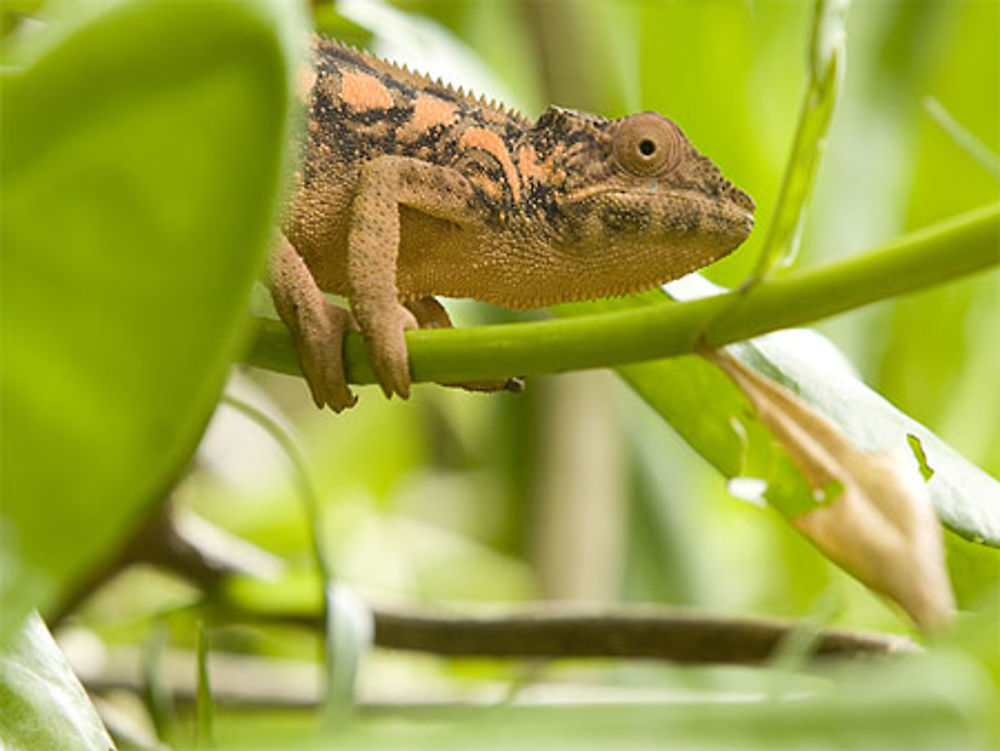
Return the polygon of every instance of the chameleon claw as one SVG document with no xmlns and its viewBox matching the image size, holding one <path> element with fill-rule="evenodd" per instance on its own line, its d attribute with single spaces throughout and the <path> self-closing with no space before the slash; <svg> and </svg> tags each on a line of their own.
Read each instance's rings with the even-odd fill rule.
<svg viewBox="0 0 1000 751">
<path fill-rule="evenodd" d="M 405 336 L 405 330 L 418 328 L 417 322 L 411 312 L 401 305 L 396 304 L 391 313 L 381 315 L 374 319 L 371 325 L 362 327 L 366 332 L 366 340 L 373 370 L 384 395 L 390 399 L 394 393 L 405 399 L 409 398 L 411 382 Z"/>
<path fill-rule="evenodd" d="M 522 393 L 525 389 L 525 379 L 522 377 L 511 377 L 506 380 L 504 390 L 514 393 Z"/>
</svg>

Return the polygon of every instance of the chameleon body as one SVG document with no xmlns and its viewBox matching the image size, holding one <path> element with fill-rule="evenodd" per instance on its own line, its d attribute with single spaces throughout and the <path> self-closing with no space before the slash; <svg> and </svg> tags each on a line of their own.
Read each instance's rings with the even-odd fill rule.
<svg viewBox="0 0 1000 751">
<path fill-rule="evenodd" d="M 359 328 L 366 340 L 375 373 L 386 395 L 408 396 L 410 381 L 404 331 L 414 327 L 451 326 L 446 312 L 433 296 L 467 297 L 511 308 L 528 308 L 640 291 L 689 273 L 731 252 L 747 237 L 753 226 L 753 201 L 694 148 L 675 123 L 651 111 L 615 120 L 551 106 L 536 121 L 339 43 L 317 38 L 312 49 L 312 66 L 302 71 L 301 92 L 306 108 L 305 136 L 293 192 L 272 266 L 270 283 L 277 310 L 291 332 L 315 402 L 338 411 L 356 402 L 345 381 L 342 358 L 343 333 Z M 325 300 L 322 290 L 347 297 L 351 313 Z"/>
</svg>

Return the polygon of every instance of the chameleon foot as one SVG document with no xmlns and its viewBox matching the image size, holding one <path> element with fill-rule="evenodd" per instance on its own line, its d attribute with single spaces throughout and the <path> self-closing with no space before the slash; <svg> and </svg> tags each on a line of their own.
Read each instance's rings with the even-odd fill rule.
<svg viewBox="0 0 1000 751">
<path fill-rule="evenodd" d="M 293 330 L 293 336 L 300 365 L 309 387 L 314 403 L 320 408 L 328 405 L 336 414 L 354 405 L 358 399 L 347 386 L 343 358 L 343 339 L 348 330 L 357 330 L 357 326 L 349 312 L 324 300 L 323 305 L 312 311 L 312 315 L 304 316 Z"/>
<path fill-rule="evenodd" d="M 406 330 L 418 328 L 417 320 L 410 311 L 396 302 L 393 307 L 366 322 L 362 317 L 362 325 L 374 374 L 386 397 L 391 397 L 394 392 L 405 399 L 410 395 L 410 380 L 409 361 L 404 333 Z"/>
</svg>

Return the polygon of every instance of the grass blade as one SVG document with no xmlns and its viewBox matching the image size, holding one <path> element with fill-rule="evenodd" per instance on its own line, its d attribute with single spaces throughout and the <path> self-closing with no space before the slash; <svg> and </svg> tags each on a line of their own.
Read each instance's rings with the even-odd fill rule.
<svg viewBox="0 0 1000 751">
<path fill-rule="evenodd" d="M 774 211 L 756 268 L 745 286 L 752 286 L 768 276 L 775 267 L 789 264 L 797 253 L 806 206 L 826 143 L 826 134 L 831 120 L 845 65 L 845 27 L 849 0 L 816 0 L 810 47 L 810 78 L 790 156 Z"/>
<path fill-rule="evenodd" d="M 935 98 L 931 96 L 926 96 L 923 101 L 924 108 L 930 117 L 948 134 L 958 147 L 964 151 L 978 164 L 992 175 L 995 179 L 1000 180 L 1000 156 L 992 150 L 970 131 L 954 118 L 952 114 Z"/>
<path fill-rule="evenodd" d="M 293 475 L 300 494 L 311 533 L 315 560 L 322 582 L 325 635 L 323 661 L 326 682 L 323 703 L 323 715 L 333 724 L 339 724 L 353 709 L 355 680 L 361 656 L 372 641 L 371 614 L 364 602 L 349 588 L 336 582 L 332 565 L 323 538 L 324 525 L 320 498 L 309 471 L 307 459 L 296 437 L 275 418 L 258 408 L 227 393 L 222 402 L 247 416 L 272 437 L 291 463 Z"/>
<path fill-rule="evenodd" d="M 200 619 L 197 624 L 196 639 L 197 678 L 196 711 L 195 745 L 199 747 L 205 747 L 213 744 L 213 732 L 214 710 L 208 662 L 208 656 L 210 647 L 208 634 L 204 622 Z"/>
</svg>

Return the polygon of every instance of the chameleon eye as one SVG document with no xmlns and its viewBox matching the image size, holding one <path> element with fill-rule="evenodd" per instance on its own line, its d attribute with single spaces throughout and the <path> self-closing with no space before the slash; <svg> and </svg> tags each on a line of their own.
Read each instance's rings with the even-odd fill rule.
<svg viewBox="0 0 1000 751">
<path fill-rule="evenodd" d="M 659 174 L 674 167 L 680 156 L 683 136 L 678 128 L 668 119 L 654 112 L 644 112 L 626 118 L 619 123 L 614 135 L 614 155 L 619 164 L 628 171 L 639 176 L 650 176 Z"/>
</svg>

